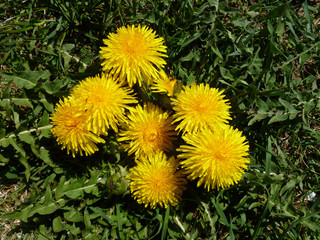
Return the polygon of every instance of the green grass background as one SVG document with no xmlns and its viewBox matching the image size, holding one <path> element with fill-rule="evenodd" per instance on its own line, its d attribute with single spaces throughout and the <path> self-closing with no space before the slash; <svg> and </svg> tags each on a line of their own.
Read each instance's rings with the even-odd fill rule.
<svg viewBox="0 0 320 240">
<path fill-rule="evenodd" d="M 320 1 L 282 1 L 268 0 L 246 1 L 191 1 L 119 1 L 82 0 L 74 1 L 48 0 L 5 0 L 0 5 L 0 79 L 1 83 L 0 108 L 0 228 L 1 238 L 20 239 L 239 239 L 320 239 L 320 178 L 320 8 Z M 112 134 L 107 138 L 108 143 L 100 146 L 100 151 L 90 157 L 72 157 L 60 150 L 51 134 L 49 117 L 59 99 L 64 96 L 81 80 L 101 72 L 99 49 L 109 32 L 115 32 L 118 27 L 133 24 L 148 25 L 164 38 L 168 51 L 166 71 L 184 84 L 199 83 L 203 82 L 224 90 L 232 105 L 232 125 L 243 131 L 250 145 L 250 165 L 239 184 L 223 190 L 206 192 L 191 181 L 180 205 L 166 209 L 146 209 L 134 201 L 128 193 L 126 177 L 128 160 Z"/>
</svg>

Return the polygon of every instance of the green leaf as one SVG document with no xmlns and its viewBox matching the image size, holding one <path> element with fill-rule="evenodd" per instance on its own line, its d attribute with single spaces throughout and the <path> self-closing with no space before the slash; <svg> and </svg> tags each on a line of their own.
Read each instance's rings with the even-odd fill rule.
<svg viewBox="0 0 320 240">
<path fill-rule="evenodd" d="M 256 52 L 248 65 L 248 72 L 255 78 L 257 78 L 261 73 L 263 68 L 264 58 L 259 56 L 260 54 L 260 50 L 256 51 Z"/>
<path fill-rule="evenodd" d="M 75 209 L 73 205 L 70 210 L 68 212 L 64 212 L 64 219 L 70 222 L 74 222 L 72 223 L 78 222 L 82 222 L 84 219 L 82 215 L 79 211 L 80 210 Z"/>
<path fill-rule="evenodd" d="M 288 119 L 288 114 L 284 113 L 285 112 L 281 110 L 277 110 L 279 111 L 275 112 L 273 117 L 269 120 L 268 124 L 271 124 L 275 122 L 279 122 L 284 121 Z"/>
<path fill-rule="evenodd" d="M 3 166 L 7 164 L 10 160 L 11 159 L 4 157 L 0 152 L 0 166 Z"/>
<path fill-rule="evenodd" d="M 88 208 L 85 208 L 84 213 L 84 220 L 85 228 L 87 229 L 91 229 L 92 225 L 90 219 L 89 213 L 87 209 Z"/>
<path fill-rule="evenodd" d="M 288 109 L 289 118 L 291 120 L 295 118 L 300 111 L 296 110 L 292 105 L 292 104 L 282 99 L 279 99 L 279 101 L 286 109 L 287 111 Z"/>
<path fill-rule="evenodd" d="M 64 194 L 65 195 L 72 199 L 76 199 L 80 197 L 83 197 L 84 193 L 83 192 L 84 188 L 83 187 L 84 178 L 81 179 L 77 181 L 67 185 Z"/>
<path fill-rule="evenodd" d="M 212 203 L 213 203 L 216 210 L 217 210 L 218 214 L 220 217 L 221 222 L 226 226 L 229 226 L 229 223 L 220 205 L 218 201 L 215 201 L 215 199 L 211 198 Z"/>
<path fill-rule="evenodd" d="M 35 144 L 35 140 L 33 136 L 32 136 L 30 132 L 23 132 L 23 134 L 20 134 L 18 135 L 20 140 L 27 143 L 28 144 L 33 145 Z"/>
<path fill-rule="evenodd" d="M 27 157 L 21 156 L 19 159 L 20 163 L 24 165 L 25 169 L 25 174 L 26 180 L 28 183 L 30 176 L 30 166 L 27 160 Z"/>
<path fill-rule="evenodd" d="M 52 113 L 54 112 L 54 104 L 50 102 L 47 101 L 46 96 L 42 93 L 40 91 L 39 96 L 41 98 L 41 102 L 48 111 Z"/>
<path fill-rule="evenodd" d="M 54 218 L 52 224 L 54 233 L 55 232 L 60 232 L 62 231 L 64 227 L 61 216 L 56 216 L 58 217 Z"/>
<path fill-rule="evenodd" d="M 66 178 L 63 174 L 63 176 L 61 176 L 59 183 L 55 190 L 55 199 L 58 200 L 62 197 L 67 186 L 66 185 Z"/>
<path fill-rule="evenodd" d="M 24 87 L 28 89 L 31 89 L 35 87 L 37 83 L 38 80 L 43 79 L 47 79 L 51 75 L 49 71 L 47 70 L 43 70 L 45 71 L 35 71 L 31 72 L 31 71 L 20 72 L 16 72 L 12 74 L 10 74 L 0 73 L 0 75 L 8 80 L 9 80 L 13 81 L 21 90 Z"/>
<path fill-rule="evenodd" d="M 69 83 L 69 79 L 65 78 L 61 79 L 55 79 L 55 81 L 51 81 L 49 80 L 42 84 L 41 87 L 49 94 L 53 94 L 57 93 L 64 87 Z"/>
</svg>

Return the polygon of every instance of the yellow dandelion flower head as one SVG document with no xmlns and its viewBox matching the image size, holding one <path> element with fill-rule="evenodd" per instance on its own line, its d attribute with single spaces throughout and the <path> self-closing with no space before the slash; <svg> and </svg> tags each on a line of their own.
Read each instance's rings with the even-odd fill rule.
<svg viewBox="0 0 320 240">
<path fill-rule="evenodd" d="M 229 111 L 230 107 L 229 103 L 223 97 L 222 92 L 215 88 L 210 88 L 208 84 L 199 84 L 201 85 L 192 84 L 191 87 L 187 86 L 178 94 L 176 99 L 172 98 L 174 105 L 173 109 L 175 110 L 174 118 L 174 122 L 180 122 L 177 127 L 176 130 L 193 133 L 201 130 L 210 128 L 213 129 L 218 126 L 220 126 L 228 122 L 227 120 L 231 119 Z"/>
<path fill-rule="evenodd" d="M 149 102 L 143 106 L 145 107 L 137 106 L 129 112 L 128 119 L 126 129 L 119 133 L 120 138 L 117 140 L 127 142 L 124 146 L 129 154 L 135 153 L 136 157 L 143 155 L 148 155 L 157 153 L 159 151 L 169 151 L 173 149 L 173 141 L 176 137 L 176 133 L 172 124 L 172 119 L 167 112 L 165 112 L 159 107 Z"/>
<path fill-rule="evenodd" d="M 131 95 L 132 90 L 119 84 L 111 75 L 102 74 L 101 76 L 89 77 L 79 83 L 72 91 L 72 96 L 80 103 L 79 108 L 83 111 L 88 111 L 88 120 L 87 118 L 88 129 L 94 133 L 107 135 L 108 131 L 110 127 L 117 132 L 118 130 L 117 124 L 124 122 L 125 120 L 124 114 L 126 109 L 132 104 L 137 103 L 137 100 Z"/>
<path fill-rule="evenodd" d="M 119 77 L 122 82 L 126 80 L 131 88 L 137 81 L 140 87 L 143 79 L 150 85 L 153 78 L 157 78 L 159 69 L 163 68 L 166 63 L 162 57 L 167 57 L 166 52 L 166 46 L 163 45 L 164 40 L 162 37 L 158 37 L 154 31 L 146 26 L 141 27 L 140 25 L 137 27 L 133 26 L 122 27 L 118 28 L 116 33 L 110 33 L 107 39 L 104 39 L 104 43 L 107 47 L 101 47 L 101 52 L 100 50 L 101 57 L 104 61 L 102 62 L 103 70 Z"/>
<path fill-rule="evenodd" d="M 186 173 L 191 180 L 198 179 L 198 187 L 204 183 L 204 187 L 208 190 L 215 188 L 225 188 L 236 183 L 240 180 L 245 169 L 247 169 L 247 163 L 249 163 L 248 154 L 249 147 L 244 136 L 242 136 L 242 132 L 227 125 L 224 127 L 218 128 L 213 131 L 202 131 L 195 134 L 187 134 L 182 137 L 188 145 L 183 145 L 177 150 L 183 153 L 178 155 L 179 158 L 186 159 L 181 162 L 182 167 L 186 170 Z"/>
<path fill-rule="evenodd" d="M 60 99 L 59 103 L 55 106 L 55 113 L 51 116 L 51 120 L 54 127 L 51 130 L 53 134 L 57 139 L 58 144 L 62 145 L 62 149 L 67 149 L 67 153 L 72 152 L 73 157 L 75 157 L 75 154 L 79 152 L 82 157 L 84 151 L 86 156 L 92 154 L 98 150 L 97 143 L 104 143 L 105 141 L 101 138 L 95 134 L 89 131 L 87 127 L 87 116 L 86 112 L 79 111 L 78 104 L 73 97 L 68 98 Z"/>
<path fill-rule="evenodd" d="M 132 194 L 139 204 L 144 204 L 146 208 L 149 204 L 151 208 L 155 208 L 158 206 L 167 208 L 169 204 L 173 206 L 177 205 L 181 199 L 182 192 L 186 189 L 185 184 L 187 183 L 182 170 L 177 170 L 179 163 L 174 157 L 167 159 L 166 155 L 161 152 L 157 154 L 139 159 L 136 166 L 130 169 L 127 178 L 131 180 L 130 185 L 130 189 Z"/>
<path fill-rule="evenodd" d="M 163 70 L 162 72 L 161 70 L 160 75 L 158 78 L 154 79 L 154 85 L 150 88 L 155 92 L 160 93 L 164 93 L 168 95 L 169 96 L 173 96 L 175 91 L 177 87 L 177 80 L 169 77 L 167 75 Z"/>
</svg>

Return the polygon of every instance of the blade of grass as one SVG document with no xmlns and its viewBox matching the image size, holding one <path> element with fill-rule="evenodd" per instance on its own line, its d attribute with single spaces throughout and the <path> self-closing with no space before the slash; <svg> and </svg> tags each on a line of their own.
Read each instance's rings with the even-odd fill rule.
<svg viewBox="0 0 320 240">
<path fill-rule="evenodd" d="M 170 211 L 170 205 L 168 205 L 168 208 L 166 210 L 164 220 L 162 231 L 161 236 L 161 240 L 163 240 L 167 239 L 166 236 L 168 228 L 168 224 Z"/>
<path fill-rule="evenodd" d="M 120 205 L 118 202 L 116 205 L 117 224 L 118 226 L 118 233 L 119 239 L 123 240 L 124 238 L 125 240 L 122 230 L 122 221 L 120 209 Z"/>
</svg>

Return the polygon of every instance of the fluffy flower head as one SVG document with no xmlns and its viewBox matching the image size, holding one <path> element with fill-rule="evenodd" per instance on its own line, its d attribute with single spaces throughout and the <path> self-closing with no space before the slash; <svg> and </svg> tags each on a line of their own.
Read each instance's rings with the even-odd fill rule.
<svg viewBox="0 0 320 240">
<path fill-rule="evenodd" d="M 168 204 L 174 206 L 178 204 L 181 198 L 182 193 L 185 189 L 186 180 L 184 177 L 182 170 L 177 170 L 179 163 L 173 156 L 167 160 L 166 155 L 161 152 L 153 156 L 143 157 L 137 161 L 137 165 L 130 170 L 127 178 L 131 180 L 130 187 L 131 192 L 139 204 L 144 204 L 146 208 L 149 204 L 151 208 L 155 208 L 157 205 L 167 208 Z"/>
<path fill-rule="evenodd" d="M 101 57 L 104 61 L 102 62 L 103 70 L 119 77 L 121 81 L 127 80 L 129 86 L 133 86 L 137 81 L 141 87 L 142 81 L 142 76 L 147 83 L 151 84 L 152 79 L 157 77 L 159 73 L 159 69 L 163 68 L 166 63 L 162 57 L 167 57 L 166 52 L 166 48 L 163 44 L 164 39 L 162 37 L 158 37 L 154 31 L 145 26 L 141 27 L 140 25 L 137 27 L 133 26 L 122 27 L 118 28 L 116 33 L 110 33 L 107 39 L 104 39 L 104 43 L 107 47 L 101 47 Z"/>
<path fill-rule="evenodd" d="M 203 131 L 196 134 L 188 134 L 183 136 L 183 138 L 188 145 L 183 145 L 177 150 L 183 152 L 177 157 L 184 159 L 181 163 L 187 174 L 189 174 L 188 178 L 193 180 L 198 179 L 197 185 L 199 186 L 204 183 L 204 187 L 208 190 L 215 188 L 225 188 L 236 183 L 240 180 L 245 169 L 247 169 L 247 163 L 249 163 L 249 159 L 247 158 L 249 147 L 244 136 L 238 130 L 226 125 L 224 128 L 217 128 L 214 132 L 210 131 Z"/>
<path fill-rule="evenodd" d="M 173 145 L 172 141 L 175 139 L 176 133 L 174 132 L 174 128 L 172 124 L 172 119 L 167 112 L 165 112 L 160 108 L 151 103 L 147 103 L 143 108 L 139 105 L 134 109 L 132 109 L 128 117 L 127 125 L 125 130 L 120 132 L 119 134 L 121 137 L 117 140 L 127 142 L 124 146 L 129 154 L 135 153 L 136 157 L 143 155 L 147 155 L 154 154 L 160 151 L 169 151 L 173 149 Z"/>
<path fill-rule="evenodd" d="M 130 104 L 137 103 L 137 101 L 131 94 L 132 90 L 122 86 L 113 77 L 103 74 L 101 76 L 89 77 L 82 81 L 74 88 L 72 93 L 73 97 L 77 99 L 77 101 L 81 103 L 78 107 L 83 111 L 88 112 L 88 120 L 87 118 L 88 129 L 95 133 L 107 135 L 107 132 L 110 127 L 116 131 L 118 130 L 117 125 L 125 120 L 124 114 L 125 110 Z"/>
<path fill-rule="evenodd" d="M 229 111 L 230 107 L 226 100 L 223 99 L 224 95 L 219 90 L 215 88 L 210 88 L 208 84 L 201 84 L 199 85 L 193 84 L 189 87 L 187 86 L 178 94 L 176 99 L 172 98 L 172 100 L 175 104 L 173 108 L 176 112 L 173 117 L 175 118 L 174 122 L 180 122 L 177 127 L 176 130 L 193 133 L 206 129 L 213 129 L 216 127 L 224 125 L 227 121 L 227 120 L 231 119 Z"/>
<path fill-rule="evenodd" d="M 85 155 L 90 155 L 99 149 L 98 148 L 95 143 L 104 143 L 105 141 L 101 138 L 95 134 L 89 131 L 87 127 L 87 120 L 88 116 L 85 112 L 79 111 L 78 104 L 73 98 L 69 97 L 70 98 L 61 99 L 55 108 L 55 113 L 51 117 L 53 127 L 51 130 L 53 134 L 57 139 L 58 144 L 62 145 L 62 149 L 67 149 L 68 155 L 71 150 L 73 157 L 75 157 L 75 154 L 79 152 L 82 157 L 84 151 Z"/>
</svg>

